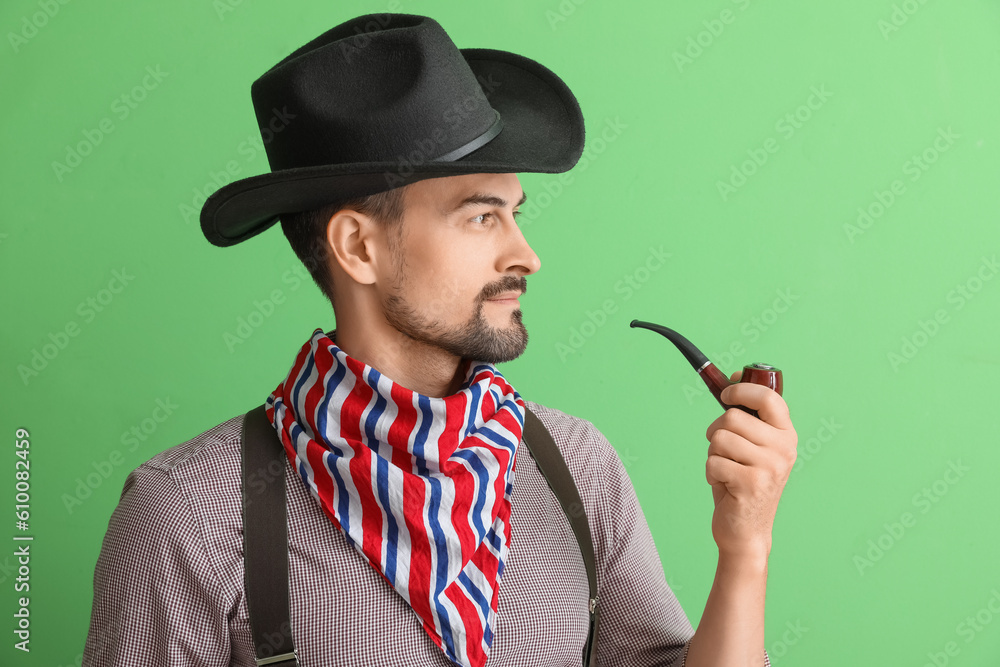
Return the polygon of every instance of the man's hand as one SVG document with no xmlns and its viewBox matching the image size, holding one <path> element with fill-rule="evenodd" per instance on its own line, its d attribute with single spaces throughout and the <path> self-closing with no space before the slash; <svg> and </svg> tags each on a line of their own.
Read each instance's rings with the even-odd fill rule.
<svg viewBox="0 0 1000 667">
<path fill-rule="evenodd" d="M 787 404 L 775 391 L 763 386 L 747 383 L 731 385 L 722 391 L 721 398 L 726 404 L 745 406 L 758 412 L 760 419 L 736 408 L 729 409 L 708 427 L 706 435 L 709 441 L 706 477 L 713 490 L 715 509 L 712 525 L 714 538 L 719 548 L 719 561 L 714 582 L 698 627 L 689 647 L 686 662 L 687 667 L 704 667 L 722 665 L 759 665 L 765 662 L 764 639 L 764 614 L 768 557 L 770 552 L 772 527 L 779 499 L 796 458 L 797 435 L 791 423 Z M 731 377 L 736 382 L 742 374 L 738 372 Z"/>
<path fill-rule="evenodd" d="M 749 383 L 733 384 L 722 391 L 721 398 L 727 404 L 744 406 L 758 411 L 759 419 L 739 409 L 730 408 L 707 428 L 706 436 L 710 442 L 706 467 L 706 479 L 713 489 L 715 505 L 712 527 L 721 558 L 767 558 L 770 551 L 773 522 L 781 494 L 796 458 L 797 436 L 791 421 L 787 404 L 775 391 L 763 386 Z M 735 372 L 731 378 L 737 382 L 742 372 Z"/>
</svg>

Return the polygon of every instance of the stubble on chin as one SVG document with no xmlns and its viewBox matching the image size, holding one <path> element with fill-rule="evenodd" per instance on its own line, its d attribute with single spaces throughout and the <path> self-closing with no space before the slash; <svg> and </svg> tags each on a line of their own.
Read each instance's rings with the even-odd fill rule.
<svg viewBox="0 0 1000 667">
<path fill-rule="evenodd" d="M 485 300 L 482 295 L 478 298 L 473 314 L 465 324 L 450 329 L 438 319 L 426 318 L 418 312 L 398 294 L 392 294 L 383 301 L 383 312 L 389 324 L 413 341 L 444 350 L 463 359 L 497 364 L 515 359 L 525 352 L 528 341 L 528 333 L 522 321 L 522 311 L 518 309 L 512 312 L 509 326 L 502 329 L 492 328 L 483 315 Z"/>
</svg>

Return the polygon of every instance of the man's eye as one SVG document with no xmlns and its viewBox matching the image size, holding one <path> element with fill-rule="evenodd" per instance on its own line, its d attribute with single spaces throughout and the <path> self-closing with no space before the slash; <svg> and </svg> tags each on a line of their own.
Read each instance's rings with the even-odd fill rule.
<svg viewBox="0 0 1000 667">
<path fill-rule="evenodd" d="M 480 223 L 486 223 L 488 219 L 493 217 L 493 213 L 486 213 L 476 216 L 470 220 L 471 222 Z"/>
</svg>

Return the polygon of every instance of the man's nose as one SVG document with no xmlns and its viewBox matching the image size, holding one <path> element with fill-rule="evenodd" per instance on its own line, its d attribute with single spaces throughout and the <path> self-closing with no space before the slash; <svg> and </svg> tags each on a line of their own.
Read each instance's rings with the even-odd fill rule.
<svg viewBox="0 0 1000 667">
<path fill-rule="evenodd" d="M 508 232 L 506 236 L 504 251 L 500 256 L 497 269 L 502 273 L 514 271 L 523 276 L 530 275 L 537 272 L 540 268 L 540 259 L 530 246 L 514 220 L 512 215 L 508 222 Z"/>
</svg>

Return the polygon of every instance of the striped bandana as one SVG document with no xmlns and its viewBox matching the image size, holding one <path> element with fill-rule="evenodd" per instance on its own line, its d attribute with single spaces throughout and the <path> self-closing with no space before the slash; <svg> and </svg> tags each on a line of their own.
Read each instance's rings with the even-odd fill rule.
<svg viewBox="0 0 1000 667">
<path fill-rule="evenodd" d="M 516 453 L 524 423 L 525 403 L 492 364 L 471 362 L 459 392 L 442 398 L 430 397 L 408 390 L 343 352 L 320 328 L 299 352 L 287 377 L 267 399 L 266 410 L 285 447 L 285 453 L 330 520 L 343 531 L 348 541 L 411 606 L 431 638 L 454 663 L 468 667 L 484 666 L 493 638 L 500 582 L 510 542 L 509 514 Z"/>
</svg>

